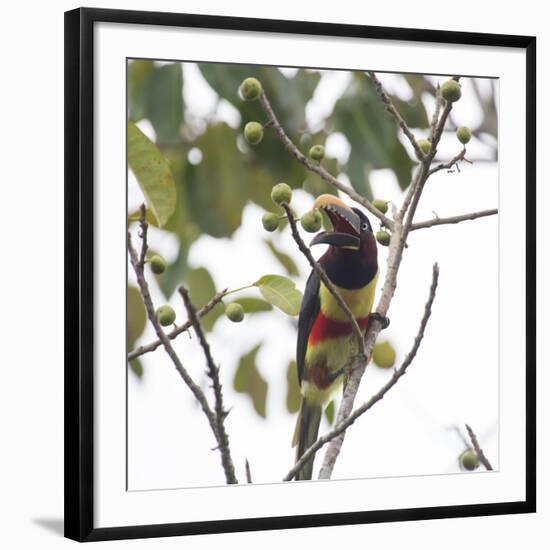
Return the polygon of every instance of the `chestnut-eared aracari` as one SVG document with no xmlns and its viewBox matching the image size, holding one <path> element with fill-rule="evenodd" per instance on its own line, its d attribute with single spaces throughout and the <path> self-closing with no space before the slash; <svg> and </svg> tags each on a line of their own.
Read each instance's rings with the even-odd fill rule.
<svg viewBox="0 0 550 550">
<path fill-rule="evenodd" d="M 296 360 L 302 399 L 292 445 L 297 446 L 296 461 L 316 441 L 323 411 L 334 393 L 342 384 L 345 369 L 357 343 L 353 336 L 352 325 L 347 315 L 321 280 L 317 272 L 313 270 L 308 278 L 299 317 Z M 319 258 L 319 263 L 353 314 L 360 328 L 366 331 L 373 304 L 378 275 L 377 246 L 370 222 L 364 213 L 356 208 L 352 208 L 335 196 L 326 194 L 317 197 L 312 209 L 322 209 L 327 215 L 332 225 L 332 231 L 317 233 L 310 245 L 329 244 L 328 250 Z M 313 456 L 296 475 L 297 480 L 312 479 Z"/>
</svg>

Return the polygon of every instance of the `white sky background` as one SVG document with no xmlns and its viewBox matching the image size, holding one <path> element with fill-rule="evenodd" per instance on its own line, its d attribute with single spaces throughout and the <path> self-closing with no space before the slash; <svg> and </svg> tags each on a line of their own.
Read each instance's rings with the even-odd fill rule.
<svg viewBox="0 0 550 550">
<path fill-rule="evenodd" d="M 397 366 L 411 347 L 429 290 L 432 263 L 438 261 L 441 271 L 438 292 L 423 343 L 406 376 L 380 402 L 349 429 L 332 477 L 342 478 L 440 474 L 478 475 L 461 473 L 456 459 L 465 446 L 454 428 L 470 422 L 493 465 L 498 470 L 498 217 L 494 217 L 417 231 L 412 234 L 399 272 L 398 287 L 389 312 L 391 325 L 380 337 L 389 339 L 398 351 Z M 278 482 L 291 467 L 295 456 L 290 444 L 296 418 L 286 411 L 286 369 L 295 352 L 296 331 L 285 314 L 275 311 L 251 315 L 238 325 L 221 317 L 208 337 L 215 360 L 220 363 L 226 407 L 232 408 L 226 422 L 238 479 L 244 482 L 244 457 L 249 459 L 254 482 Z M 141 382 L 130 372 L 128 378 L 128 486 L 130 490 L 162 489 L 224 484 L 224 477 L 218 452 L 209 450 L 216 445 L 205 418 L 162 349 L 142 357 L 145 373 Z M 218 288 L 238 288 L 267 273 L 285 273 L 262 241 L 267 236 L 261 225 L 262 208 L 250 203 L 244 210 L 242 224 L 231 240 L 202 236 L 192 247 L 189 260 L 192 267 L 204 266 L 210 271 Z M 430 178 L 418 209 L 416 220 L 454 215 L 498 206 L 498 165 L 494 162 L 478 162 L 473 165 L 462 163 L 460 173 L 440 172 Z M 262 341 L 256 365 L 268 383 L 267 420 L 258 417 L 248 396 L 233 391 L 233 378 L 240 357 Z M 306 112 L 309 127 L 318 128 L 343 90 L 350 75 L 342 72 L 326 72 Z M 209 117 L 216 108 L 216 96 L 193 65 L 184 65 L 184 93 L 188 112 L 195 117 Z M 190 374 L 206 388 L 205 361 L 196 339 L 181 335 L 173 344 Z M 468 79 L 463 79 L 462 98 L 452 109 L 456 123 L 476 127 L 482 116 Z M 379 169 L 370 175 L 375 196 L 400 204 L 403 197 L 392 171 Z M 310 268 L 287 231 L 273 234 L 276 245 L 294 258 L 303 276 L 295 282 L 302 291 Z M 356 402 L 364 402 L 388 380 L 392 372 L 369 365 Z M 149 244 L 170 261 L 177 255 L 176 237 L 150 227 Z M 409 87 L 400 76 L 380 74 L 380 78 L 389 90 L 406 99 L 411 95 Z M 328 154 L 345 160 L 350 148 L 342 135 L 332 135 L 327 141 Z M 238 128 L 241 115 L 224 100 L 218 105 L 215 116 Z M 450 158 L 461 149 L 455 135 L 447 133 L 439 146 L 439 157 Z M 488 158 L 489 148 L 474 138 L 467 146 L 469 157 Z M 295 190 L 292 203 L 299 213 L 311 207 L 312 196 Z M 129 210 L 133 210 L 143 199 L 131 173 L 129 179 Z M 152 277 L 148 279 L 156 306 L 166 302 Z M 380 291 L 385 273 L 386 248 L 379 247 Z M 180 322 L 186 317 L 177 292 L 171 301 Z M 138 345 L 155 339 L 153 329 L 148 325 Z M 146 121 L 139 126 L 153 138 L 153 128 Z M 488 91 L 489 82 L 478 80 L 482 93 Z M 430 116 L 433 105 L 428 96 L 424 98 Z M 314 247 L 314 255 L 321 256 L 325 247 Z M 316 459 L 316 471 L 324 453 L 322 449 Z M 241 295 L 257 295 L 253 289 Z M 321 433 L 329 427 L 323 421 Z"/>
</svg>

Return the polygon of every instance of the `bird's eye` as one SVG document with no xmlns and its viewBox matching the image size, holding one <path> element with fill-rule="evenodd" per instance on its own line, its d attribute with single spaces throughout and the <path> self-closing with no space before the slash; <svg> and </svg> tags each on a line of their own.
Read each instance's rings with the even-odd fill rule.
<svg viewBox="0 0 550 550">
<path fill-rule="evenodd" d="M 364 232 L 365 231 L 369 229 L 369 225 L 367 223 L 363 223 L 361 226 L 361 228 Z"/>
</svg>

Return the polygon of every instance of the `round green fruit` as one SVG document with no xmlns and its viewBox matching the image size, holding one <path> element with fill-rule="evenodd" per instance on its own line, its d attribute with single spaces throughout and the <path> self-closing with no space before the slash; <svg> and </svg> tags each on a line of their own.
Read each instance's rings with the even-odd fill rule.
<svg viewBox="0 0 550 550">
<path fill-rule="evenodd" d="M 459 126 L 456 131 L 456 135 L 458 139 L 461 143 L 465 145 L 466 144 L 470 141 L 472 136 L 471 131 L 468 127 L 463 126 Z"/>
<path fill-rule="evenodd" d="M 472 471 L 478 468 L 479 464 L 479 458 L 477 454 L 474 449 L 467 449 L 460 455 L 459 460 L 461 467 L 467 470 Z"/>
<path fill-rule="evenodd" d="M 156 314 L 159 321 L 162 326 L 168 326 L 174 323 L 176 318 L 176 314 L 174 310 L 171 306 L 167 305 L 163 305 L 158 308 Z"/>
<path fill-rule="evenodd" d="M 167 266 L 166 267 L 166 262 L 162 257 L 158 255 L 153 255 L 149 260 L 150 265 L 153 272 L 153 273 L 158 274 L 162 274 L 165 270 Z"/>
<path fill-rule="evenodd" d="M 313 211 L 307 212 L 301 217 L 300 222 L 304 230 L 308 232 L 313 233 L 317 232 L 321 228 L 322 222 L 322 217 L 321 213 L 317 210 Z"/>
<path fill-rule="evenodd" d="M 443 83 L 441 87 L 441 95 L 446 101 L 451 102 L 455 102 L 459 100 L 461 96 L 461 86 L 458 81 L 451 79 Z"/>
<path fill-rule="evenodd" d="M 431 143 L 429 140 L 425 139 L 421 139 L 417 141 L 417 143 L 419 147 L 424 154 L 428 154 L 431 148 Z"/>
<path fill-rule="evenodd" d="M 384 246 L 388 246 L 390 242 L 391 237 L 389 233 L 385 230 L 381 230 L 376 233 L 376 239 L 379 243 L 380 244 Z"/>
<path fill-rule="evenodd" d="M 233 322 L 241 322 L 244 318 L 244 310 L 240 303 L 235 302 L 227 305 L 225 309 L 225 313 L 229 320 Z"/>
<path fill-rule="evenodd" d="M 387 212 L 388 208 L 388 201 L 387 201 L 380 199 L 374 199 L 372 203 L 374 207 L 382 213 L 384 214 Z"/>
<path fill-rule="evenodd" d="M 260 95 L 262 91 L 262 87 L 260 82 L 256 78 L 250 77 L 244 80 L 241 84 L 239 90 L 240 95 L 243 99 L 251 101 L 257 99 Z"/>
<path fill-rule="evenodd" d="M 394 366 L 396 357 L 396 352 L 392 345 L 388 341 L 384 341 L 379 343 L 376 343 L 373 349 L 373 354 L 372 354 L 374 363 L 379 367 L 384 368 L 390 368 Z"/>
<path fill-rule="evenodd" d="M 249 122 L 245 125 L 244 132 L 244 136 L 246 140 L 249 144 L 254 145 L 258 144 L 262 141 L 263 137 L 263 126 L 259 123 L 255 121 L 251 121 L 253 122 Z"/>
<path fill-rule="evenodd" d="M 288 184 L 284 183 L 279 183 L 272 188 L 271 195 L 271 199 L 277 204 L 285 203 L 288 204 L 291 202 L 292 194 L 292 190 Z"/>
<path fill-rule="evenodd" d="M 311 158 L 315 161 L 319 162 L 323 159 L 325 154 L 325 150 L 324 146 L 320 145 L 314 145 L 314 146 L 310 148 L 309 153 L 310 158 Z"/>
<path fill-rule="evenodd" d="M 279 226 L 280 220 L 278 215 L 274 213 L 270 212 L 266 212 L 262 217 L 262 222 L 263 226 L 266 231 L 271 232 L 275 231 Z"/>
</svg>

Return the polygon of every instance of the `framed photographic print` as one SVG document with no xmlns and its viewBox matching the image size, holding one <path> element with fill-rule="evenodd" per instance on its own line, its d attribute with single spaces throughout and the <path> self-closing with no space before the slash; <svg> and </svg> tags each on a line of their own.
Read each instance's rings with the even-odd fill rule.
<svg viewBox="0 0 550 550">
<path fill-rule="evenodd" d="M 66 371 L 65 536 L 82 541 L 535 512 L 535 38 L 528 37 L 83 8 L 65 13 Z"/>
</svg>

